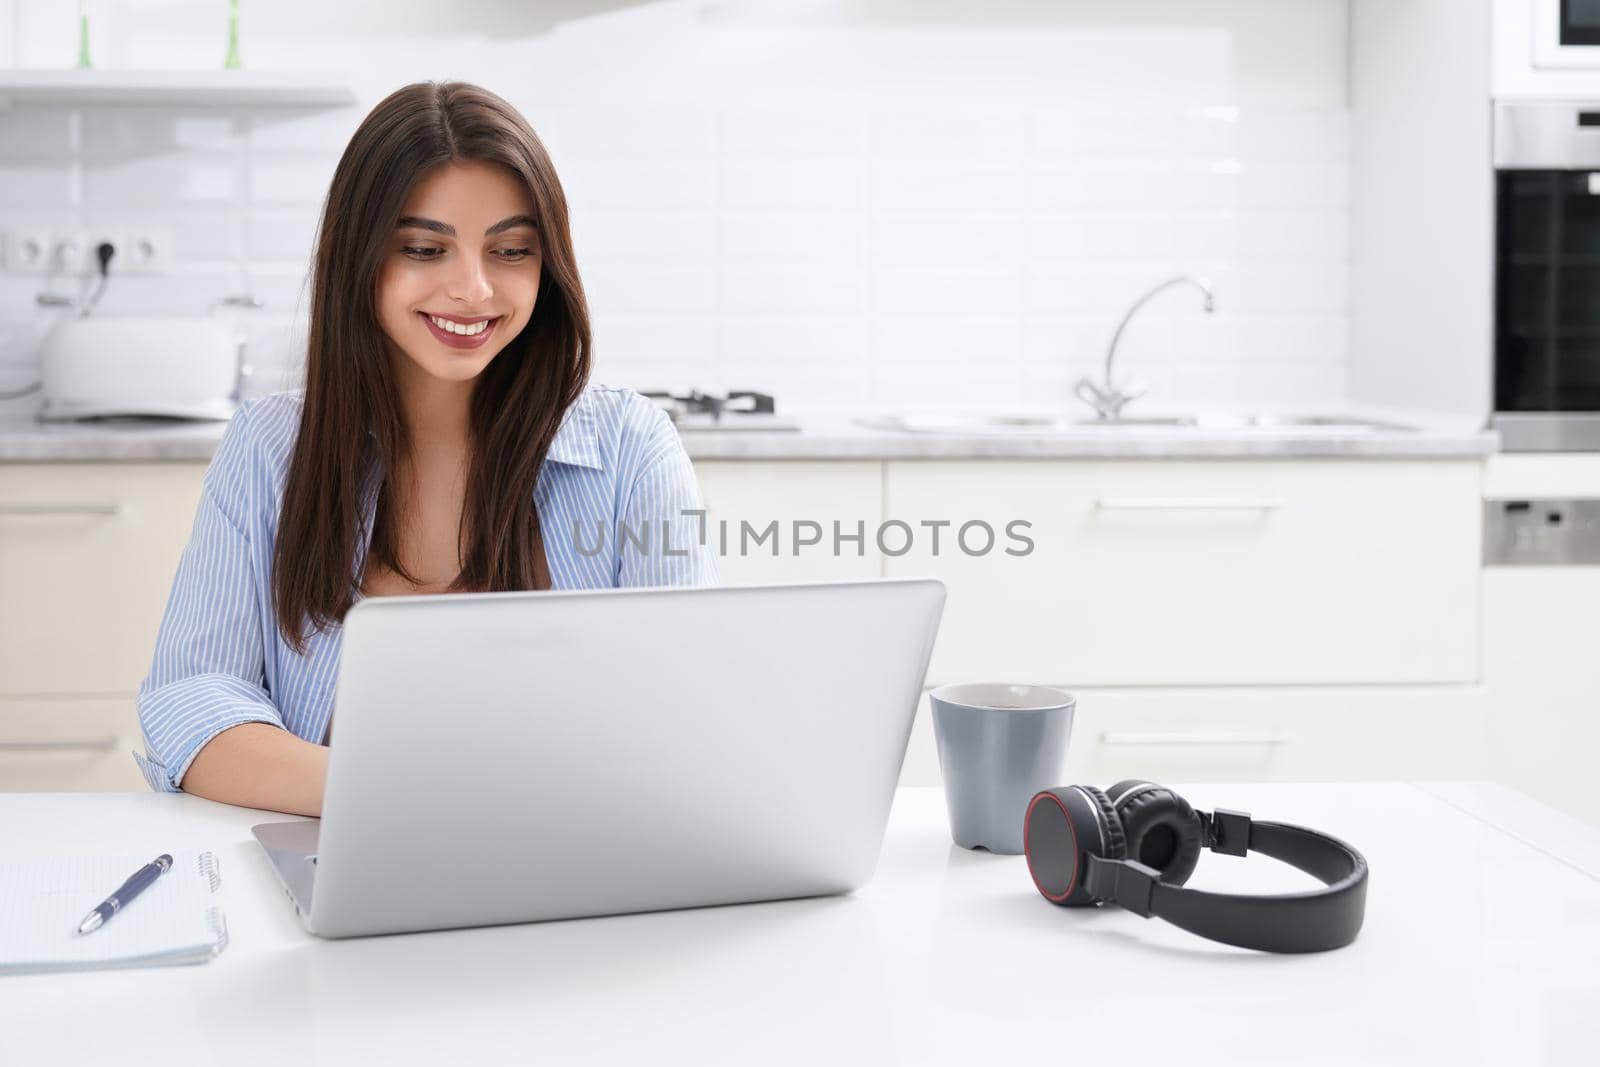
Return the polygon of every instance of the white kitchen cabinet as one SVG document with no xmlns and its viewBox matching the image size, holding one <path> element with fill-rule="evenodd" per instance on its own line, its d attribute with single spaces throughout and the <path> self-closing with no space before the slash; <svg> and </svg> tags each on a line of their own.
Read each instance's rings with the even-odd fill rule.
<svg viewBox="0 0 1600 1067">
<path fill-rule="evenodd" d="M 876 461 L 697 461 L 694 465 L 707 512 L 707 533 L 717 551 L 724 585 L 776 582 L 794 582 L 879 576 L 882 564 L 873 539 L 882 514 L 882 464 Z M 853 542 L 841 541 L 839 554 L 834 552 L 834 525 L 837 521 L 841 533 L 854 534 L 859 524 L 864 534 L 859 547 Z M 776 521 L 776 533 L 757 544 L 755 537 Z M 820 533 L 820 544 L 797 544 Z M 743 522 L 756 532 L 741 539 Z M 817 527 L 801 526 L 797 534 L 796 523 L 815 523 Z M 722 552 L 724 529 L 727 550 Z"/>
<path fill-rule="evenodd" d="M 886 465 L 884 515 L 907 523 L 915 533 L 909 552 L 886 559 L 887 575 L 938 575 L 950 590 L 928 682 L 1002 680 L 1076 686 L 1148 686 L 1475 683 L 1478 672 L 1481 465 L 1478 461 L 891 462 Z M 967 554 L 952 537 L 960 526 L 981 519 L 999 535 L 988 554 Z M 1013 520 L 1026 520 L 1033 547 L 1027 554 L 1003 533 Z M 937 552 L 921 523 L 948 520 Z M 982 546 L 981 528 L 972 529 L 968 549 Z"/>
<path fill-rule="evenodd" d="M 1600 567 L 1497 567 L 1485 569 L 1484 673 L 1494 709 L 1488 744 L 1492 759 L 1488 776 L 1600 826 L 1600 780 L 1593 765 L 1600 748 L 1600 657 L 1595 649 L 1600 638 Z"/>
<path fill-rule="evenodd" d="M 1279 780 L 1365 780 L 1476 777 L 1481 767 L 1488 714 L 1488 693 L 1480 686 L 1397 687 L 1391 686 L 1222 689 L 1090 690 L 1082 694 L 1067 764 L 1076 781 L 1109 784 L 1129 776 L 1168 781 Z"/>
<path fill-rule="evenodd" d="M 0 660 L 0 697 L 131 695 L 148 671 L 156 634 L 198 504 L 204 465 L 189 463 L 42 463 L 0 465 Z"/>
<path fill-rule="evenodd" d="M 132 697 L 89 699 L 0 697 L 0 791 L 142 791 L 149 788 L 129 752 L 142 750 L 142 741 Z"/>
<path fill-rule="evenodd" d="M 1600 564 L 1506 565 L 1498 563 L 1484 568 L 1483 672 L 1492 707 L 1487 775 L 1600 827 L 1600 778 L 1594 772 L 1594 753 L 1600 750 L 1600 657 L 1596 653 L 1600 624 Z M 1592 501 L 1600 499 L 1600 453 L 1526 453 L 1491 457 L 1485 477 L 1486 520 L 1492 522 L 1505 501 Z"/>
<path fill-rule="evenodd" d="M 1478 777 L 1483 769 L 1490 696 L 1482 686 L 1273 687 L 1072 688 L 1077 704 L 1061 782 L 1108 786 L 1121 779 L 1140 778 L 1159 782 L 1359 780 Z M 938 784 L 941 780 L 929 704 L 924 694 L 900 781 L 908 785 Z"/>
<path fill-rule="evenodd" d="M 718 556 L 726 585 L 928 573 L 944 580 L 950 593 L 928 682 L 998 679 L 1063 684 L 1080 696 L 1067 777 L 1104 784 L 1126 775 L 1187 780 L 1456 776 L 1475 773 L 1485 725 L 1484 691 L 1476 687 L 1481 527 L 1479 461 L 701 460 L 695 463 L 712 539 L 726 522 L 730 549 Z M 0 463 L 0 789 L 145 789 L 126 750 L 140 747 L 132 695 L 145 673 L 173 575 L 191 528 L 205 463 Z M 902 776 L 910 784 L 939 780 L 925 697 Z M 999 535 L 992 553 L 969 557 L 955 539 L 961 522 L 987 519 Z M 877 548 L 878 528 L 892 518 L 912 527 L 913 551 L 887 559 Z M 1031 520 L 1032 554 L 1006 556 L 1005 521 Z M 739 552 L 740 521 L 759 530 L 776 521 L 777 540 Z M 849 533 L 862 524 L 865 544 L 832 551 L 832 523 Z M 820 525 L 822 544 L 795 546 L 796 522 Z M 943 519 L 938 555 L 921 521 Z M 885 544 L 897 548 L 899 531 L 885 529 Z"/>
</svg>

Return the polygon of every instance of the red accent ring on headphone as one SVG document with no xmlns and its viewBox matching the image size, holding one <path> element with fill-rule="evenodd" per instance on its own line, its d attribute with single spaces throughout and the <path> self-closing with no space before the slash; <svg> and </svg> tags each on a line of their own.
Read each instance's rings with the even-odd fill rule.
<svg viewBox="0 0 1600 1067">
<path fill-rule="evenodd" d="M 1045 791 L 1036 795 L 1030 803 L 1025 814 L 1024 837 L 1024 851 L 1030 875 L 1038 891 L 1049 900 L 1059 904 L 1073 893 L 1081 866 L 1081 852 L 1078 847 L 1075 830 L 1070 815 L 1062 801 L 1053 793 Z M 1040 882 L 1033 868 L 1032 855 L 1028 845 L 1034 808 L 1043 800 L 1052 801 L 1060 808 L 1071 837 L 1074 861 L 1073 874 L 1065 891 L 1058 895 L 1051 895 Z"/>
</svg>

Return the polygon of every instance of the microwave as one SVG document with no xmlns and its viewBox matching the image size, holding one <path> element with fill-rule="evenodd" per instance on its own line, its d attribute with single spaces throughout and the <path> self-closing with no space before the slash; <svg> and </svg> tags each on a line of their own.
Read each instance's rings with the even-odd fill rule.
<svg viewBox="0 0 1600 1067">
<path fill-rule="evenodd" d="M 1600 69 L 1600 0 L 1531 0 L 1533 44 L 1532 66 L 1537 69 Z"/>
</svg>

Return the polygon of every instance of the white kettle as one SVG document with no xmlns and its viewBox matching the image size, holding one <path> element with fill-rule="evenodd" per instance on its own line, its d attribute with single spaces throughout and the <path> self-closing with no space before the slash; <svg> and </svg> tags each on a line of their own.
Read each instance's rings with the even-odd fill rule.
<svg viewBox="0 0 1600 1067">
<path fill-rule="evenodd" d="M 247 369 L 244 360 L 245 335 L 237 322 L 225 317 L 114 317 L 66 318 L 55 323 L 43 341 L 39 356 L 43 402 L 39 419 L 66 420 L 113 416 L 153 416 L 209 420 L 229 420 L 237 409 L 241 380 Z"/>
</svg>

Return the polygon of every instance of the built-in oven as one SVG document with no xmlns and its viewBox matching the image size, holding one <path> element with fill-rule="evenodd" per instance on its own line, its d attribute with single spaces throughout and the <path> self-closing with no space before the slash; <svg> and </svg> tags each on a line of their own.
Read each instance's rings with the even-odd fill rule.
<svg viewBox="0 0 1600 1067">
<path fill-rule="evenodd" d="M 1494 160 L 1496 171 L 1496 214 L 1494 422 L 1507 451 L 1600 451 L 1600 102 L 1497 102 L 1494 117 Z"/>
</svg>

